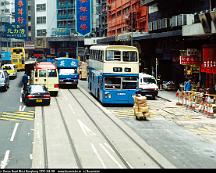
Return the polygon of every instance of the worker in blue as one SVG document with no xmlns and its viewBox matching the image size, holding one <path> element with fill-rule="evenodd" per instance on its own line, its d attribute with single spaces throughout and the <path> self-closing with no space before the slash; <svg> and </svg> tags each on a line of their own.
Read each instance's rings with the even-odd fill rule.
<svg viewBox="0 0 216 173">
<path fill-rule="evenodd" d="M 192 87 L 191 80 L 190 79 L 185 83 L 184 87 L 184 91 L 191 91 Z"/>
<path fill-rule="evenodd" d="M 23 88 L 24 91 L 26 89 L 28 82 L 28 76 L 25 72 L 22 78 Z"/>
</svg>

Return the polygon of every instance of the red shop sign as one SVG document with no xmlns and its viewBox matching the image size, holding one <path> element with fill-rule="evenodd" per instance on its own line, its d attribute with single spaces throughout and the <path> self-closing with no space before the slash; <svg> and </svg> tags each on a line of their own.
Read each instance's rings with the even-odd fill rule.
<svg viewBox="0 0 216 173">
<path fill-rule="evenodd" d="M 201 58 L 196 56 L 180 56 L 180 64 L 185 65 L 200 65 L 201 63 Z"/>
</svg>

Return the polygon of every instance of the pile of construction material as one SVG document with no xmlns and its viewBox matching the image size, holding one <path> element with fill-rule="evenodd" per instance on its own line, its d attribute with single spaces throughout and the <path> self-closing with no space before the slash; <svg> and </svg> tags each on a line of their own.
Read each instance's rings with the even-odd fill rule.
<svg viewBox="0 0 216 173">
<path fill-rule="evenodd" d="M 82 80 L 86 80 L 87 78 L 87 70 L 88 64 L 85 62 L 80 61 L 79 66 L 79 78 Z"/>
<path fill-rule="evenodd" d="M 149 109 L 147 103 L 147 98 L 144 96 L 140 96 L 142 95 L 138 94 L 134 96 L 134 105 L 133 107 L 134 111 L 134 115 L 135 115 L 137 120 L 147 120 L 147 116 L 148 118 L 150 114 L 149 113 Z"/>
</svg>

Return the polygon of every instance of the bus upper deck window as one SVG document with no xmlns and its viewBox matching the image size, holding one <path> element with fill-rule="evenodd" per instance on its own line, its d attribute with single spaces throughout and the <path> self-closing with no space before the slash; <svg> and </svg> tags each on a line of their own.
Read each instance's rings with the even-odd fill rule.
<svg viewBox="0 0 216 173">
<path fill-rule="evenodd" d="M 106 61 L 120 61 L 121 59 L 121 52 L 119 51 L 108 50 L 107 52 Z"/>
<path fill-rule="evenodd" d="M 137 53 L 133 51 L 129 51 L 128 53 L 128 51 L 124 51 L 123 54 L 123 61 L 130 62 L 137 62 Z"/>
</svg>

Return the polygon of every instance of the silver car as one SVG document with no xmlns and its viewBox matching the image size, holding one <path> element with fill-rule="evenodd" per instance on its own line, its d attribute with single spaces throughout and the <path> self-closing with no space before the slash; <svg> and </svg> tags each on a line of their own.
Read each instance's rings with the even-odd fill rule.
<svg viewBox="0 0 216 173">
<path fill-rule="evenodd" d="M 4 92 L 5 90 L 6 92 L 9 87 L 9 76 L 7 72 L 7 71 L 0 69 L 0 89 L 2 90 L 3 88 Z"/>
</svg>

